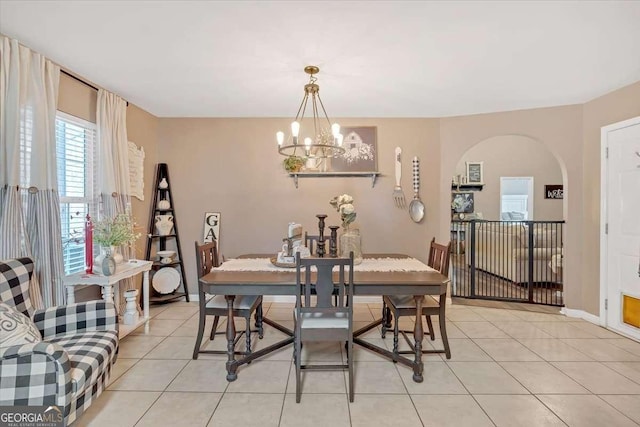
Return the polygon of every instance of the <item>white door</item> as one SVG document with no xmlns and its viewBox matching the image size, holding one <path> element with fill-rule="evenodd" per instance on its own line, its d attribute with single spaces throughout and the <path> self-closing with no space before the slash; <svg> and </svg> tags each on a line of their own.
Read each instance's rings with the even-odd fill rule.
<svg viewBox="0 0 640 427">
<path fill-rule="evenodd" d="M 640 126 L 640 117 L 636 118 L 602 128 L 602 141 L 605 157 L 603 165 L 602 190 L 605 230 L 602 252 L 605 258 L 601 264 L 604 270 L 601 276 L 605 281 L 601 286 L 606 286 L 606 327 L 640 340 L 640 327 L 634 326 L 623 320 L 623 313 L 637 319 L 640 315 L 637 310 L 640 299 Z M 629 311 L 635 304 L 636 308 Z M 626 305 L 624 310 L 623 299 Z"/>
</svg>

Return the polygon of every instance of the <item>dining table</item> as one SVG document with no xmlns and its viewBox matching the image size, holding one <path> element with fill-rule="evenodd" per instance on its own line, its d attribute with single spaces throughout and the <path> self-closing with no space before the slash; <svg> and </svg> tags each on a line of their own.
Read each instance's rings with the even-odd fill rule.
<svg viewBox="0 0 640 427">
<path fill-rule="evenodd" d="M 414 346 L 413 358 L 409 358 L 374 344 L 359 337 L 382 323 L 382 317 L 355 331 L 353 342 L 391 360 L 413 368 L 413 381 L 423 382 L 422 344 L 424 333 L 421 314 L 424 295 L 439 296 L 442 302 L 441 306 L 444 314 L 445 299 L 449 278 L 418 260 L 403 254 L 391 253 L 364 254 L 362 264 L 354 266 L 354 296 L 411 295 L 415 298 L 416 314 L 413 332 Z M 286 338 L 276 343 L 238 358 L 234 350 L 236 333 L 233 317 L 234 300 L 237 295 L 267 295 L 280 296 L 295 295 L 298 290 L 296 283 L 296 269 L 278 267 L 272 264 L 273 254 L 247 254 L 224 262 L 199 279 L 205 293 L 225 296 L 227 307 L 226 335 L 227 345 L 226 379 L 231 382 L 236 380 L 239 367 L 283 347 L 293 343 L 294 331 L 265 316 L 262 321 L 286 334 Z M 437 349 L 428 352 L 442 352 Z"/>
</svg>

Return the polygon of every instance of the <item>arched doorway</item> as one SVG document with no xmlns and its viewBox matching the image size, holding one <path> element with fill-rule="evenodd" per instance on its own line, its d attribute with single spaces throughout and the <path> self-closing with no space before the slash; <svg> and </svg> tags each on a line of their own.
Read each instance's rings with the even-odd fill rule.
<svg viewBox="0 0 640 427">
<path fill-rule="evenodd" d="M 564 175 L 560 164 L 552 152 L 542 143 L 532 138 L 519 135 L 501 135 L 481 141 L 462 155 L 452 173 L 451 238 L 453 242 L 452 264 L 452 296 L 559 305 L 563 305 L 563 276 L 562 272 L 564 209 L 560 191 L 545 193 L 548 186 L 558 189 L 564 185 Z"/>
</svg>

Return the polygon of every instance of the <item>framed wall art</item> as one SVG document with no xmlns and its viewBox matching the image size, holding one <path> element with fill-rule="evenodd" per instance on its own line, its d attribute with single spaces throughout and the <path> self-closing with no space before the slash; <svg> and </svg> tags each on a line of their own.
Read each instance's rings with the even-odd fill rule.
<svg viewBox="0 0 640 427">
<path fill-rule="evenodd" d="M 466 162 L 466 179 L 467 177 L 466 184 L 484 184 L 483 167 L 483 162 Z"/>
<path fill-rule="evenodd" d="M 377 172 L 377 127 L 373 126 L 363 126 L 361 127 L 341 127 L 341 133 L 344 137 L 343 142 L 344 153 L 336 154 L 331 160 L 330 169 L 326 172 Z"/>
<path fill-rule="evenodd" d="M 453 213 L 474 213 L 474 192 L 453 192 L 452 195 L 451 208 Z"/>
<path fill-rule="evenodd" d="M 563 185 L 545 185 L 544 188 L 544 198 L 547 199 L 563 199 Z"/>
</svg>

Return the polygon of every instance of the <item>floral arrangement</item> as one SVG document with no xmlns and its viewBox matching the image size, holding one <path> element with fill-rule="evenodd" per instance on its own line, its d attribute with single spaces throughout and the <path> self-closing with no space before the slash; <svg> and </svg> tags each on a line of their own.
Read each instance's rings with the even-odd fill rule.
<svg viewBox="0 0 640 427">
<path fill-rule="evenodd" d="M 103 219 L 94 223 L 93 230 L 93 241 L 101 246 L 119 246 L 133 243 L 140 237 L 140 233 L 134 232 L 134 223 L 129 213 L 122 213 L 113 217 Z"/>
<path fill-rule="evenodd" d="M 459 213 L 469 213 L 473 212 L 473 194 L 463 193 L 457 193 L 452 196 L 451 208 L 454 212 Z"/>
<path fill-rule="evenodd" d="M 342 222 L 342 227 L 346 228 L 355 220 L 356 216 L 355 209 L 353 203 L 353 197 L 347 194 L 342 194 L 344 195 L 337 196 L 331 199 L 329 203 L 340 213 Z"/>
</svg>

